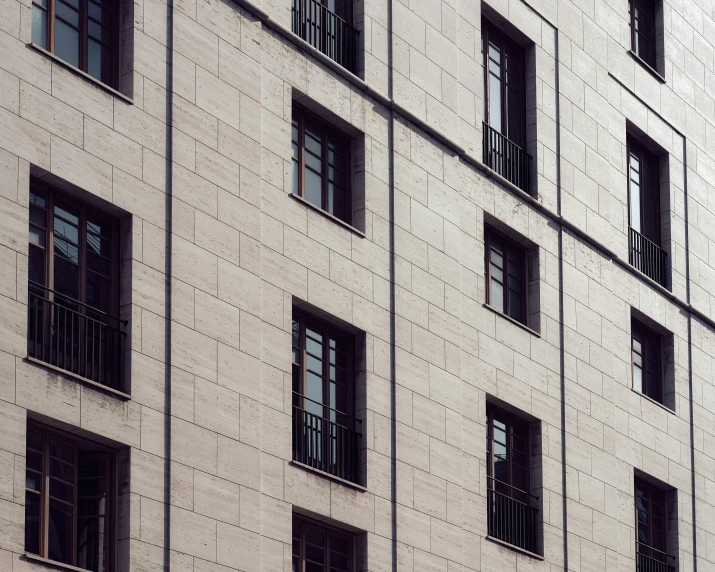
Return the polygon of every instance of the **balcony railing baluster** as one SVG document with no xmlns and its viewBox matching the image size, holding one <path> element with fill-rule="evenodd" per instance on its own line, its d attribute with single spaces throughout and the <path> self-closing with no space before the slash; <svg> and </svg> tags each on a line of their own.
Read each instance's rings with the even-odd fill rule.
<svg viewBox="0 0 715 572">
<path fill-rule="evenodd" d="M 323 5 L 317 0 L 292 0 L 292 31 L 315 48 L 354 74 L 357 66 L 356 57 L 359 32 Z"/>
<path fill-rule="evenodd" d="M 632 266 L 659 284 L 665 287 L 665 273 L 667 253 L 661 249 L 658 245 L 634 229 L 629 227 L 629 261 Z"/>
<path fill-rule="evenodd" d="M 488 476 L 489 482 L 487 491 L 488 519 L 488 535 L 512 545 L 534 553 L 538 550 L 536 533 L 538 509 L 530 504 L 537 498 L 534 496 L 496 480 Z M 496 485 L 508 488 L 516 494 L 523 495 L 527 502 L 523 502 L 513 497 L 495 490 Z"/>
<path fill-rule="evenodd" d="M 675 572 L 675 566 L 668 564 L 668 559 L 673 560 L 675 558 L 666 553 L 636 541 L 636 568 L 637 572 Z"/>
<path fill-rule="evenodd" d="M 351 482 L 357 482 L 358 474 L 358 454 L 360 433 L 336 422 L 308 411 L 294 404 L 293 409 L 293 460 Z M 354 422 L 360 421 L 350 418 Z"/>
<path fill-rule="evenodd" d="M 513 184 L 529 194 L 531 186 L 531 157 L 526 151 L 485 123 L 483 123 L 483 163 Z"/>
<path fill-rule="evenodd" d="M 120 389 L 122 377 L 122 355 L 126 334 L 119 329 L 120 320 L 34 282 L 30 282 L 28 296 L 28 353 L 30 357 L 111 388 Z"/>
</svg>

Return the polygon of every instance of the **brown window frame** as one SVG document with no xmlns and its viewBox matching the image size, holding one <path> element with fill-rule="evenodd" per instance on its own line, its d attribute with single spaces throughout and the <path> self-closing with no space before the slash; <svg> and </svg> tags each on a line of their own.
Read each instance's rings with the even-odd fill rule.
<svg viewBox="0 0 715 572">
<path fill-rule="evenodd" d="M 305 382 L 307 374 L 307 361 L 306 326 L 310 326 L 323 332 L 323 355 L 328 357 L 330 352 L 329 341 L 331 336 L 343 339 L 347 346 L 346 384 L 348 388 L 348 411 L 337 411 L 352 418 L 355 413 L 355 380 L 354 357 L 354 335 L 307 312 L 294 308 L 292 320 L 300 324 L 300 345 L 296 346 L 292 341 L 293 355 L 297 349 L 300 353 L 300 362 L 292 361 L 295 375 L 295 368 L 299 369 L 297 387 L 294 379 L 293 383 L 294 399 L 294 404 L 304 409 L 307 401 L 305 394 Z M 324 402 L 326 396 L 330 396 L 330 357 L 323 359 L 323 369 L 322 373 Z M 330 419 L 330 405 L 323 402 L 323 418 Z"/>
<path fill-rule="evenodd" d="M 26 472 L 41 475 L 40 492 L 25 486 L 25 494 L 39 495 L 40 499 L 39 552 L 38 556 L 51 560 L 49 550 L 50 505 L 51 495 L 50 479 L 58 479 L 51 475 L 51 462 L 50 439 L 59 441 L 74 449 L 74 476 L 72 512 L 72 545 L 73 549 L 67 562 L 52 560 L 77 567 L 78 548 L 77 544 L 78 522 L 81 517 L 78 513 L 79 499 L 78 495 L 80 475 L 78 473 L 80 461 L 79 447 L 84 445 L 93 449 L 87 456 L 104 456 L 107 469 L 107 500 L 105 512 L 105 528 L 104 542 L 105 568 L 100 572 L 112 572 L 114 565 L 116 531 L 115 516 L 117 508 L 117 481 L 115 476 L 116 464 L 116 451 L 103 445 L 33 421 L 28 421 L 27 427 L 29 431 L 43 434 L 43 451 L 32 449 L 27 443 L 27 458 L 32 452 L 42 454 L 42 471 L 34 470 L 28 461 Z M 28 515 L 26 510 L 25 519 L 25 546 L 28 553 L 36 554 L 27 549 L 27 521 Z M 68 506 L 69 502 L 53 496 Z M 30 481 L 26 478 L 26 485 Z M 26 502 L 26 507 L 31 506 Z"/>
<path fill-rule="evenodd" d="M 30 241 L 28 248 L 38 248 L 45 251 L 45 273 L 44 288 L 49 290 L 56 291 L 56 286 L 54 270 L 55 245 L 54 234 L 54 205 L 57 198 L 79 210 L 78 235 L 78 297 L 75 301 L 115 318 L 119 316 L 119 274 L 120 270 L 119 249 L 119 221 L 113 217 L 49 185 L 32 180 L 31 185 L 45 193 L 47 200 L 44 210 L 46 214 L 46 228 L 30 220 L 29 225 L 45 233 L 45 246 L 43 247 Z M 109 224 L 111 228 L 112 258 L 109 262 L 111 267 L 111 280 L 109 312 L 90 306 L 86 303 L 87 253 L 87 214 Z M 68 295 L 61 294 L 60 298 L 72 299 Z M 31 202 L 31 207 L 42 208 Z M 51 300 L 54 294 L 49 293 Z"/>
<path fill-rule="evenodd" d="M 307 526 L 324 534 L 323 555 L 324 559 L 323 568 L 324 572 L 336 570 L 342 570 L 331 565 L 331 541 L 335 538 L 340 538 L 348 543 L 348 568 L 343 572 L 355 572 L 356 568 L 355 557 L 355 544 L 356 536 L 346 531 L 324 524 L 303 516 L 294 514 L 292 521 L 292 532 L 293 546 L 291 554 L 293 562 L 297 559 L 298 567 L 294 568 L 295 572 L 305 572 L 306 567 L 305 534 L 305 527 Z M 295 533 L 297 528 L 298 534 Z"/>
<path fill-rule="evenodd" d="M 293 100 L 292 122 L 297 123 L 298 136 L 297 140 L 291 135 L 292 145 L 297 145 L 298 157 L 292 156 L 292 164 L 298 163 L 298 171 L 297 190 L 294 182 L 292 192 L 314 206 L 347 224 L 352 224 L 353 214 L 352 169 L 352 138 L 341 130 L 323 119 L 297 102 Z M 305 121 L 306 117 L 321 128 L 322 143 L 321 156 L 321 205 L 317 205 L 308 200 L 305 195 Z M 344 150 L 345 164 L 345 214 L 344 218 L 330 211 L 329 204 L 329 174 L 331 167 L 328 161 L 328 146 L 327 142 L 329 136 L 339 141 Z M 292 133 L 295 126 L 292 125 Z"/>
<path fill-rule="evenodd" d="M 631 377 L 634 390 L 645 395 L 663 405 L 663 388 L 662 339 L 660 335 L 636 319 L 632 319 L 631 326 L 631 349 L 632 357 L 631 364 L 632 368 Z M 638 367 L 636 357 L 640 357 L 641 381 L 641 388 L 640 392 L 635 386 L 635 372 Z M 655 375 L 657 382 L 657 387 L 654 395 L 649 388 L 648 375 Z M 649 360 L 648 355 L 655 355 L 657 360 Z M 637 351 L 636 342 L 640 343 L 641 351 Z M 655 366 L 655 373 L 650 369 Z"/>
<path fill-rule="evenodd" d="M 95 80 L 117 90 L 119 83 L 119 53 L 121 28 L 120 23 L 120 4 L 118 0 L 111 2 L 105 0 L 106 3 L 111 5 L 111 21 L 109 25 L 105 25 L 90 16 L 89 11 L 89 0 L 78 0 L 79 10 L 75 9 L 79 15 L 79 28 L 70 22 L 57 15 L 56 3 L 62 0 L 46 0 L 47 6 L 42 6 L 42 0 L 32 0 L 32 10 L 40 10 L 46 14 L 47 22 L 47 29 L 45 39 L 45 50 L 56 55 L 55 42 L 56 36 L 55 29 L 57 16 L 68 26 L 78 31 L 79 39 L 79 65 L 75 66 L 71 62 L 66 62 L 69 66 L 74 67 L 89 75 L 88 66 L 89 24 L 90 20 L 103 27 L 111 30 L 112 36 L 111 45 L 105 44 L 95 38 L 91 38 L 101 44 L 112 49 L 112 68 L 110 72 L 110 82 L 105 82 L 98 78 L 91 76 Z M 106 5 L 101 7 L 108 9 Z"/>
<path fill-rule="evenodd" d="M 631 51 L 641 60 L 651 68 L 655 70 L 657 54 L 656 37 L 656 31 L 655 4 L 653 0 L 628 0 L 629 17 L 629 21 L 631 40 Z M 636 12 L 635 8 L 639 11 L 645 11 L 644 24 L 649 27 L 647 41 L 649 53 L 645 54 L 640 52 L 640 45 L 636 40 Z"/>
<path fill-rule="evenodd" d="M 483 119 L 486 124 L 500 133 L 520 148 L 525 149 L 526 145 L 526 77 L 524 49 L 506 35 L 487 19 L 482 18 L 482 61 L 484 73 L 483 80 L 484 99 L 483 104 Z M 498 64 L 500 69 L 500 109 L 501 121 L 499 126 L 492 125 L 490 75 L 492 75 L 490 61 L 496 62 L 490 57 L 488 47 L 491 43 L 500 50 L 500 60 Z M 516 77 L 517 82 L 518 125 L 512 132 L 508 110 L 507 90 L 513 88 L 507 81 L 509 75 Z M 507 58 L 518 66 L 516 74 L 508 74 L 503 61 Z"/>
<path fill-rule="evenodd" d="M 520 245 L 503 233 L 490 226 L 485 225 L 485 264 L 487 303 L 493 309 L 525 325 L 528 319 L 527 296 L 529 279 L 528 279 L 527 250 L 524 246 Z M 508 284 L 510 253 L 516 252 L 521 263 L 522 278 L 521 282 L 522 293 L 521 297 L 522 317 L 514 317 L 511 313 L 512 309 L 510 300 Z M 502 308 L 495 306 L 493 302 L 492 287 L 492 269 L 491 254 L 493 238 L 498 238 L 504 245 L 502 276 L 503 299 Z M 506 275 L 507 280 L 503 279 Z"/>
<path fill-rule="evenodd" d="M 635 527 L 635 536 L 637 551 L 666 564 L 668 560 L 667 524 L 668 518 L 666 491 L 647 482 L 637 476 L 634 480 L 634 505 Z M 656 540 L 652 523 L 654 522 L 653 504 L 661 507 L 662 513 L 659 517 L 663 523 L 663 529 L 656 531 L 659 533 Z M 639 533 L 641 527 L 648 530 L 649 544 L 641 543 Z M 639 509 L 639 490 L 648 494 L 647 501 L 640 500 L 645 510 Z M 644 524 L 639 520 L 639 512 L 643 512 L 648 516 Z M 655 502 L 656 498 L 660 502 Z"/>
</svg>

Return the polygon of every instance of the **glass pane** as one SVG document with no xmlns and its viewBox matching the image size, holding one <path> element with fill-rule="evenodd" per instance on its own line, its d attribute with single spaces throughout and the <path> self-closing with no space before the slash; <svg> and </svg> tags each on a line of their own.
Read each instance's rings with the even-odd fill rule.
<svg viewBox="0 0 715 572">
<path fill-rule="evenodd" d="M 57 56 L 71 65 L 79 68 L 79 32 L 56 18 L 55 33 L 55 53 Z"/>
<path fill-rule="evenodd" d="M 305 148 L 320 158 L 322 155 L 322 137 L 321 130 L 309 120 L 305 119 Z"/>
<path fill-rule="evenodd" d="M 47 49 L 47 12 L 38 7 L 33 5 L 32 10 L 32 33 L 31 31 L 32 42 L 45 49 Z"/>
<path fill-rule="evenodd" d="M 502 127 L 502 121 L 501 110 L 502 106 L 501 95 L 501 80 L 490 72 L 489 77 L 489 108 L 490 112 L 489 125 L 497 132 L 501 133 Z"/>
<path fill-rule="evenodd" d="M 322 161 L 320 156 L 317 156 L 309 152 L 305 152 L 305 162 L 307 167 L 309 167 L 318 173 L 322 173 Z"/>
<path fill-rule="evenodd" d="M 43 437 L 41 433 L 32 430 L 28 430 L 26 440 L 28 450 L 29 449 L 33 449 L 39 451 L 43 451 Z"/>
<path fill-rule="evenodd" d="M 78 266 L 69 262 L 58 256 L 55 256 L 55 280 L 54 289 L 60 293 L 75 299 L 79 297 L 78 287 L 79 283 L 79 270 Z"/>
<path fill-rule="evenodd" d="M 333 183 L 328 183 L 328 211 L 336 217 L 344 221 L 347 221 L 347 208 L 346 191 L 340 187 L 336 187 Z"/>
<path fill-rule="evenodd" d="M 40 495 L 30 492 L 26 492 L 25 503 L 25 550 L 30 553 L 36 554 L 40 554 L 40 510 L 41 508 Z"/>
<path fill-rule="evenodd" d="M 61 441 L 54 439 L 50 439 L 50 454 L 55 457 L 66 462 L 74 464 L 74 453 L 75 449 L 70 445 Z"/>
<path fill-rule="evenodd" d="M 304 535 L 306 543 L 309 543 L 314 545 L 323 546 L 324 544 L 324 534 L 320 531 L 308 526 L 304 526 Z"/>
<path fill-rule="evenodd" d="M 306 357 L 306 365 L 307 369 L 314 372 L 319 375 L 322 375 L 323 364 L 322 360 L 320 360 L 308 354 Z"/>
<path fill-rule="evenodd" d="M 322 208 L 322 177 L 307 168 L 305 170 L 305 181 L 304 198 L 317 207 Z"/>
<path fill-rule="evenodd" d="M 27 452 L 26 465 L 28 469 L 33 469 L 37 471 L 42 471 L 42 453 L 34 451 L 28 449 Z"/>
<path fill-rule="evenodd" d="M 49 470 L 50 476 L 58 478 L 68 482 L 74 482 L 75 474 L 75 469 L 74 464 L 63 462 L 51 456 Z"/>
<path fill-rule="evenodd" d="M 111 281 L 93 272 L 87 272 L 86 277 L 86 282 L 85 303 L 89 306 L 97 309 L 105 313 L 112 314 L 111 304 L 112 296 Z"/>
<path fill-rule="evenodd" d="M 88 33 L 91 38 L 96 40 L 104 44 L 111 45 L 112 41 L 112 35 L 111 30 L 104 26 L 89 19 L 88 24 Z"/>
<path fill-rule="evenodd" d="M 292 322 L 292 345 L 297 346 L 295 347 L 300 347 L 300 323 L 294 319 Z"/>
<path fill-rule="evenodd" d="M 40 189 L 33 187 L 30 192 L 30 203 L 45 208 L 47 207 L 46 200 L 46 196 L 45 192 Z"/>
<path fill-rule="evenodd" d="M 72 534 L 73 529 L 72 518 L 73 509 L 71 505 L 50 499 L 49 514 L 48 539 L 48 558 L 64 563 L 71 564 L 73 559 Z"/>
<path fill-rule="evenodd" d="M 79 240 L 78 230 L 77 226 L 70 224 L 59 218 L 55 216 L 54 221 L 54 229 L 55 235 L 63 238 L 77 245 Z"/>
<path fill-rule="evenodd" d="M 50 486 L 50 496 L 54 498 L 62 500 L 66 502 L 73 503 L 74 501 L 74 486 L 62 482 L 52 477 L 49 482 Z"/>
<path fill-rule="evenodd" d="M 642 375 L 642 369 L 634 364 L 633 371 L 633 375 L 634 379 L 633 381 L 634 385 L 634 389 L 639 392 L 642 392 L 643 388 Z"/>
<path fill-rule="evenodd" d="M 87 267 L 88 269 L 103 275 L 107 277 L 111 277 L 111 272 L 112 266 L 110 261 L 105 258 L 89 253 L 87 256 Z"/>
<path fill-rule="evenodd" d="M 510 290 L 509 293 L 509 315 L 516 320 L 520 321 L 524 320 L 522 304 L 522 300 L 521 293 Z"/>
<path fill-rule="evenodd" d="M 46 245 L 45 240 L 46 232 L 32 225 L 29 225 L 29 242 L 36 245 L 40 246 L 44 248 Z"/>
<path fill-rule="evenodd" d="M 95 572 L 100 572 L 105 569 L 104 562 L 104 556 L 105 518 L 99 517 L 97 518 L 84 518 L 78 519 L 77 528 L 77 566 Z"/>
<path fill-rule="evenodd" d="M 54 243 L 55 249 L 56 257 L 57 259 L 60 254 L 76 264 L 79 260 L 79 254 L 78 247 L 72 244 L 71 244 L 60 238 L 55 233 L 55 239 Z"/>
<path fill-rule="evenodd" d="M 46 228 L 46 211 L 36 206 L 31 204 L 30 207 L 30 221 L 41 227 Z"/>
<path fill-rule="evenodd" d="M 65 4 L 61 0 L 57 0 L 56 5 L 56 15 L 64 20 L 69 24 L 73 26 L 79 27 L 79 12 Z"/>
<path fill-rule="evenodd" d="M 29 249 L 28 274 L 29 280 L 45 286 L 45 251 L 35 247 L 30 247 Z"/>
<path fill-rule="evenodd" d="M 323 384 L 323 379 L 313 373 L 307 372 L 306 375 L 306 383 L 305 394 L 311 401 L 306 401 L 305 408 L 309 412 L 322 417 L 323 413 L 323 407 L 319 404 L 322 404 L 324 399 Z"/>
<path fill-rule="evenodd" d="M 292 191 L 294 195 L 299 195 L 299 164 L 297 160 L 292 160 Z"/>
<path fill-rule="evenodd" d="M 493 279 L 491 281 L 491 295 L 490 302 L 492 307 L 499 311 L 504 311 L 504 304 L 503 287 L 500 283 Z"/>
<path fill-rule="evenodd" d="M 26 475 L 25 488 L 28 489 L 39 492 L 41 491 L 41 484 L 42 478 L 41 474 L 33 471 L 27 470 Z"/>
</svg>

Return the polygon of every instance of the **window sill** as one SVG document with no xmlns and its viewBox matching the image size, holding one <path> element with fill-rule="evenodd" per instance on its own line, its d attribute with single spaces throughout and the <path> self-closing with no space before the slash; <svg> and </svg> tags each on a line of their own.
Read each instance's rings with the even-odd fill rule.
<svg viewBox="0 0 715 572">
<path fill-rule="evenodd" d="M 365 239 L 366 235 L 361 231 L 318 207 L 317 207 L 302 197 L 291 192 L 289 196 L 317 212 L 353 233 Z"/>
<path fill-rule="evenodd" d="M 546 559 L 542 556 L 537 554 L 521 548 L 491 536 L 487 535 L 485 538 L 490 541 L 503 546 L 517 552 L 542 561 Z"/>
<path fill-rule="evenodd" d="M 486 303 L 482 306 L 505 319 L 528 332 L 536 337 L 541 338 L 541 334 L 515 319 L 507 315 Z"/>
<path fill-rule="evenodd" d="M 26 45 L 58 63 L 75 74 L 81 77 L 100 88 L 130 104 L 134 104 L 133 100 L 120 92 L 103 83 L 85 72 L 68 63 L 57 56 L 36 44 L 30 43 Z"/>
<path fill-rule="evenodd" d="M 658 72 L 649 64 L 639 56 L 632 50 L 628 50 L 629 55 L 634 59 L 642 65 L 646 70 L 650 74 L 661 83 L 663 84 L 667 83 L 665 78 Z"/>
<path fill-rule="evenodd" d="M 645 394 L 636 390 L 631 386 L 631 390 L 638 395 L 647 400 L 671 414 L 676 415 L 676 412 L 672 409 L 657 401 Z"/>
<path fill-rule="evenodd" d="M 29 560 L 53 567 L 76 572 L 88 572 L 87 569 L 82 568 L 52 560 L 41 557 L 37 555 L 30 553 L 26 552 L 22 555 L 28 560 Z"/>
<path fill-rule="evenodd" d="M 342 478 L 336 476 L 326 472 L 320 470 L 300 462 L 293 460 L 288 463 L 300 468 L 317 474 L 329 479 L 340 483 L 351 488 L 364 492 L 367 492 L 367 488 Z"/>
<path fill-rule="evenodd" d="M 131 395 L 101 384 L 92 380 L 47 363 L 32 357 L 28 356 L 24 359 L 28 362 L 35 364 L 43 368 L 48 369 L 71 379 L 75 380 L 99 390 L 110 393 L 120 398 L 127 400 L 131 400 Z"/>
</svg>

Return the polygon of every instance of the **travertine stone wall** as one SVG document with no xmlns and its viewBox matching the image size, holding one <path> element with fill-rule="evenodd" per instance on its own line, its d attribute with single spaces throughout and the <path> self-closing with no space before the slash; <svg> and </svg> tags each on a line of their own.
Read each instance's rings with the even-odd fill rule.
<svg viewBox="0 0 715 572">
<path fill-rule="evenodd" d="M 174 572 L 274 572 L 291 570 L 291 511 L 309 512 L 362 532 L 361 569 L 377 572 L 564 570 L 590 572 L 635 570 L 633 471 L 642 471 L 677 489 L 678 571 L 715 569 L 715 365 L 715 88 L 715 1 L 664 0 L 664 84 L 629 56 L 628 0 L 488 0 L 485 10 L 528 42 L 529 151 L 534 155 L 536 201 L 570 225 L 560 234 L 559 220 L 474 167 L 481 160 L 482 74 L 480 30 L 483 4 L 475 0 L 393 0 L 391 21 L 386 0 L 355 0 L 354 15 L 364 48 L 359 75 L 376 95 L 296 46 L 248 8 L 226 0 L 137 0 L 122 7 L 122 94 L 109 92 L 30 45 L 30 0 L 0 0 L 0 572 L 42 569 L 24 558 L 24 479 L 26 419 L 33 418 L 122 447 L 130 460 L 129 493 L 123 500 L 118 571 L 155 572 L 169 562 Z M 121 399 L 26 361 L 28 196 L 30 176 L 44 178 L 122 218 L 122 317 L 129 320 L 130 399 Z M 304 302 L 364 332 L 358 400 L 363 431 L 365 491 L 353 488 L 291 465 L 291 309 Z M 485 423 L 487 401 L 508 403 L 534 420 L 542 455 L 534 464 L 543 530 L 543 560 L 522 555 L 486 539 Z M 292 99 L 305 98 L 360 137 L 358 182 L 365 197 L 355 233 L 290 197 Z M 669 154 L 661 172 L 669 207 L 661 219 L 669 234 L 672 296 L 624 268 L 628 260 L 626 132 L 638 129 Z M 485 307 L 484 220 L 497 220 L 533 243 L 539 288 L 538 328 L 524 329 Z M 673 412 L 631 390 L 630 323 L 635 310 L 672 334 Z M 277 23 L 290 30 L 290 0 L 251 0 Z M 391 382 L 395 381 L 395 446 L 392 450 Z M 396 111 L 385 105 L 391 82 Z M 391 263 L 394 267 L 394 309 L 391 305 Z M 389 216 L 390 192 L 394 193 L 394 221 Z M 390 489 L 394 456 L 396 497 Z M 700 317 L 689 318 L 688 302 Z"/>
</svg>

